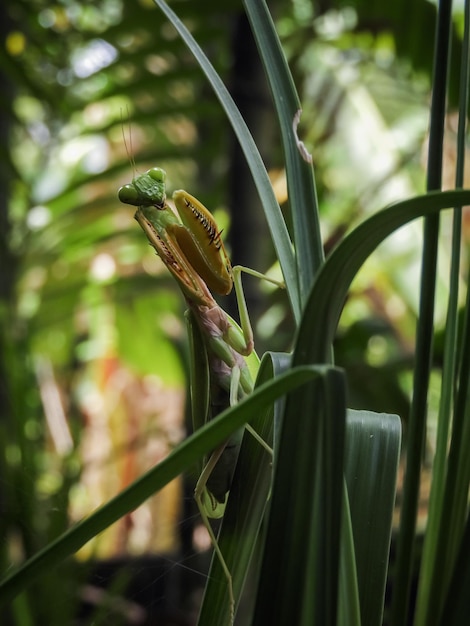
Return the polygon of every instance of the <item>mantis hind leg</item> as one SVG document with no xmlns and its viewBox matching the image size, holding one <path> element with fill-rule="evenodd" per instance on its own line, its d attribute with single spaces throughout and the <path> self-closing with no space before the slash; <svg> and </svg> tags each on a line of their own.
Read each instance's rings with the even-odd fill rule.
<svg viewBox="0 0 470 626">
<path fill-rule="evenodd" d="M 234 624 L 235 608 L 235 601 L 233 589 L 233 582 L 231 573 L 219 546 L 217 538 L 212 528 L 209 518 L 210 517 L 215 518 L 222 517 L 225 507 L 225 503 L 218 503 L 212 494 L 207 489 L 207 481 L 224 451 L 226 443 L 219 446 L 212 454 L 197 482 L 195 490 L 194 497 L 200 513 L 203 524 L 207 530 L 212 546 L 222 568 L 227 582 L 227 586 L 230 608 L 230 624 Z M 207 510 L 209 509 L 211 513 L 209 517 Z"/>
<path fill-rule="evenodd" d="M 233 588 L 233 581 L 230 569 L 221 550 L 210 522 L 210 518 L 214 519 L 221 518 L 224 514 L 228 493 L 227 491 L 223 502 L 219 501 L 208 488 L 208 481 L 215 475 L 219 461 L 223 460 L 224 455 L 230 454 L 232 441 L 224 442 L 215 449 L 203 469 L 196 485 L 194 495 L 201 517 L 202 521 L 208 532 L 212 546 L 225 576 L 226 580 L 230 606 L 230 623 L 233 624 L 235 615 L 235 596 Z M 230 405 L 232 406 L 238 402 L 238 397 L 240 381 L 240 369 L 236 365 L 232 371 L 230 391 Z M 268 445 L 248 423 L 244 427 L 272 457 L 272 450 Z"/>
<path fill-rule="evenodd" d="M 212 528 L 209 518 L 216 519 L 221 518 L 224 514 L 228 491 L 223 502 L 219 502 L 217 498 L 209 491 L 207 484 L 211 476 L 215 471 L 218 463 L 227 451 L 227 446 L 228 442 L 223 442 L 214 450 L 202 471 L 195 488 L 194 497 L 200 513 L 202 521 L 208 532 L 210 540 L 223 571 L 226 579 L 230 606 L 230 623 L 233 624 L 235 613 L 235 601 L 232 576 L 223 554 L 219 546 L 217 538 Z M 236 366 L 232 370 L 229 396 L 231 407 L 238 402 L 238 396 L 240 381 L 240 368 Z"/>
</svg>

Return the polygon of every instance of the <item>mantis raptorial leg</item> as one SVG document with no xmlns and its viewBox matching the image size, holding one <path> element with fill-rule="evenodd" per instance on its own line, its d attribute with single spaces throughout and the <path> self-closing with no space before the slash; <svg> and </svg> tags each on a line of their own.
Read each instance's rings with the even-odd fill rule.
<svg viewBox="0 0 470 626">
<path fill-rule="evenodd" d="M 241 272 L 244 271 L 256 277 L 267 278 L 258 272 L 240 266 L 232 268 L 217 226 L 210 212 L 194 197 L 182 190 L 176 191 L 172 195 L 176 210 L 172 210 L 166 201 L 165 170 L 153 167 L 144 174 L 135 177 L 131 183 L 120 188 L 118 195 L 121 201 L 137 207 L 135 217 L 147 236 L 148 240 L 178 283 L 188 304 L 188 325 L 193 346 L 192 388 L 193 419 L 196 429 L 225 408 L 236 403 L 253 390 L 253 376 L 246 359 L 253 351 L 253 335 L 241 281 Z M 195 488 L 195 499 L 214 548 L 227 580 L 232 620 L 234 616 L 235 603 L 231 575 L 208 519 L 222 517 L 241 438 L 239 433 L 229 442 L 225 442 L 215 449 L 204 467 Z M 215 301 L 212 294 L 227 295 L 234 286 L 239 309 L 241 327 L 236 324 Z M 270 452 L 269 447 L 248 424 L 248 431 Z M 232 467 L 225 468 L 221 460 L 228 457 Z M 220 486 L 217 478 L 223 470 Z M 279 286 L 284 286 L 277 281 L 268 279 Z"/>
</svg>

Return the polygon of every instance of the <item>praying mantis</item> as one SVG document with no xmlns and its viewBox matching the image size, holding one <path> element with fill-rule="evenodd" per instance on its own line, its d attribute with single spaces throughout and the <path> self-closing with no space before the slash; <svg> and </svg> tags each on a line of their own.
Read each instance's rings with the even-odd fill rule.
<svg viewBox="0 0 470 626">
<path fill-rule="evenodd" d="M 182 190 L 175 191 L 172 196 L 176 211 L 171 210 L 166 198 L 166 174 L 163 169 L 156 167 L 134 178 L 132 182 L 119 189 L 118 196 L 121 202 L 137 207 L 135 218 L 145 233 L 151 245 L 178 283 L 188 306 L 186 314 L 192 359 L 191 368 L 191 396 L 194 428 L 198 428 L 228 406 L 232 406 L 253 390 L 254 379 L 259 361 L 253 349 L 253 335 L 241 281 L 241 270 L 266 280 L 264 275 L 248 268 L 232 267 L 216 223 L 207 208 L 190 194 Z M 228 441 L 224 442 L 213 451 L 203 468 L 195 488 L 195 499 L 217 556 L 227 579 L 231 620 L 233 624 L 235 604 L 231 575 L 208 518 L 219 518 L 223 516 L 233 473 L 243 432 L 238 432 Z M 240 327 L 217 303 L 212 294 L 228 295 L 234 286 L 239 309 Z M 270 454 L 270 448 L 250 426 L 245 425 L 249 431 Z M 268 280 L 283 288 L 283 284 L 269 278 Z"/>
</svg>

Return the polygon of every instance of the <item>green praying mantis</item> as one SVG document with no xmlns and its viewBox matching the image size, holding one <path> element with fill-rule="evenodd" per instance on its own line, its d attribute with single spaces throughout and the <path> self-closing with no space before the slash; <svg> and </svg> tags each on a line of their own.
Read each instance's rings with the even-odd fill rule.
<svg viewBox="0 0 470 626">
<path fill-rule="evenodd" d="M 120 188 L 118 194 L 120 201 L 137 207 L 135 217 L 155 251 L 176 280 L 189 307 L 186 314 L 192 359 L 191 368 L 191 399 L 194 428 L 198 428 L 226 408 L 233 405 L 252 391 L 259 361 L 253 349 L 253 335 L 241 281 L 241 270 L 266 280 L 264 275 L 248 268 L 232 267 L 216 224 L 210 212 L 194 197 L 182 190 L 175 191 L 172 196 L 176 211 L 172 210 L 166 200 L 165 170 L 156 167 L 134 178 L 132 182 Z M 201 516 L 227 580 L 231 619 L 233 623 L 235 604 L 231 575 L 208 518 L 219 518 L 223 516 L 233 473 L 243 432 L 238 432 L 233 437 L 216 448 L 205 463 L 195 488 L 195 497 Z M 230 293 L 234 286 L 239 309 L 240 326 L 217 304 L 212 293 L 222 296 Z M 249 431 L 270 454 L 270 449 L 250 426 L 245 425 Z M 267 279 L 282 287 L 282 283 Z"/>
</svg>

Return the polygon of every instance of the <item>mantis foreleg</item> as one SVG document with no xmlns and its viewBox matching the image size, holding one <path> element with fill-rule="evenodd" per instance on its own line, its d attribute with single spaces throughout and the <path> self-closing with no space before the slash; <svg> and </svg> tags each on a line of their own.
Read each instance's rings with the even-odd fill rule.
<svg viewBox="0 0 470 626">
<path fill-rule="evenodd" d="M 265 280 L 283 288 L 285 287 L 284 283 L 271 278 L 259 272 L 243 266 L 234 266 L 232 269 L 233 283 L 235 290 L 240 321 L 241 333 L 239 327 L 235 325 L 231 325 L 226 336 L 226 340 L 229 345 L 240 354 L 247 356 L 253 351 L 254 344 L 253 339 L 253 332 L 250 320 L 243 288 L 241 277 L 242 272 L 246 273 L 257 278 Z"/>
</svg>

